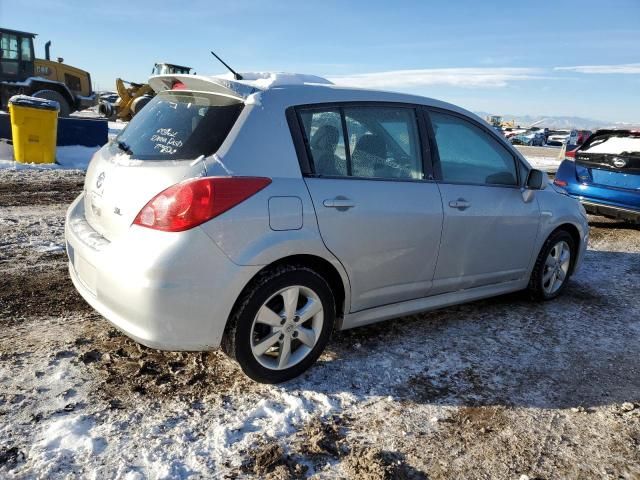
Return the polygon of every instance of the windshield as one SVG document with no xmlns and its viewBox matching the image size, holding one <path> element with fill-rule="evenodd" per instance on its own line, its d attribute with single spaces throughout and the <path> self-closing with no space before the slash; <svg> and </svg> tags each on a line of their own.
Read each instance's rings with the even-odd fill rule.
<svg viewBox="0 0 640 480">
<path fill-rule="evenodd" d="M 240 114 L 243 104 L 238 100 L 218 95 L 180 91 L 169 91 L 158 94 L 133 118 L 129 124 L 115 140 L 116 145 L 136 159 L 146 160 L 194 159 L 202 155 L 210 155 L 216 152 L 223 142 Z"/>
</svg>

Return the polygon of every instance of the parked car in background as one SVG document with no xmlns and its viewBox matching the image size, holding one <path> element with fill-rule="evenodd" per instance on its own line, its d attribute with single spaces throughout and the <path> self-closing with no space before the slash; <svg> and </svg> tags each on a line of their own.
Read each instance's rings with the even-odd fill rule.
<svg viewBox="0 0 640 480">
<path fill-rule="evenodd" d="M 417 96 L 337 87 L 316 76 L 242 74 L 244 80 L 188 75 L 153 76 L 149 82 L 157 94 L 118 136 L 95 154 L 87 171 L 84 191 L 69 207 L 65 230 L 71 280 L 82 296 L 114 325 L 144 345 L 168 350 L 207 350 L 221 346 L 253 380 L 279 383 L 297 376 L 312 365 L 324 349 L 333 329 L 346 329 L 450 305 L 526 289 L 534 299 L 549 300 L 560 294 L 583 257 L 589 236 L 586 215 L 576 200 L 560 192 L 482 119 L 454 105 Z"/>
<path fill-rule="evenodd" d="M 543 131 L 534 130 L 536 131 L 528 131 L 524 133 L 517 134 L 509 138 L 509 142 L 513 145 L 541 146 L 544 146 L 545 142 L 545 135 Z"/>
<path fill-rule="evenodd" d="M 570 133 L 569 131 L 565 130 L 550 130 L 547 135 L 546 144 L 548 146 L 560 147 L 567 143 Z"/>
<path fill-rule="evenodd" d="M 534 132 L 531 138 L 530 143 L 531 146 L 544 146 L 544 145 L 546 141 L 546 135 L 544 131 L 540 130 Z"/>
<path fill-rule="evenodd" d="M 589 137 L 593 132 L 589 130 L 581 130 L 573 129 L 570 134 L 567 141 L 567 151 L 574 150 L 579 146 L 583 144 Z"/>
<path fill-rule="evenodd" d="M 531 137 L 525 134 L 519 134 L 511 136 L 508 140 L 511 145 L 530 145 L 531 143 Z"/>
<path fill-rule="evenodd" d="M 554 182 L 557 186 L 563 187 L 568 193 L 581 201 L 587 211 L 591 213 L 632 221 L 640 223 L 640 131 L 620 130 L 607 130 L 597 130 L 583 145 L 572 151 L 567 151 L 566 158 L 561 164 L 556 174 Z"/>
</svg>

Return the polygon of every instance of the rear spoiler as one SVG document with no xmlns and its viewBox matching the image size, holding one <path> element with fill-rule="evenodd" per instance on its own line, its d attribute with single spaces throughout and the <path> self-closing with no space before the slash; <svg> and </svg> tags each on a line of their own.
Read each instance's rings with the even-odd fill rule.
<svg viewBox="0 0 640 480">
<path fill-rule="evenodd" d="M 183 74 L 176 74 L 174 75 L 159 75 L 150 77 L 148 83 L 155 92 L 159 92 L 172 89 L 174 84 L 178 82 L 183 84 L 187 90 L 204 91 L 231 97 L 244 102 L 250 95 L 259 91 L 259 89 L 236 81 L 214 77 Z"/>
</svg>

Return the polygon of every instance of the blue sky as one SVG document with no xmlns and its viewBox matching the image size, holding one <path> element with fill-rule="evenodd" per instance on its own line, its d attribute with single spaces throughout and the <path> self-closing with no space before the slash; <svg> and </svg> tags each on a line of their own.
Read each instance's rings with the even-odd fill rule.
<svg viewBox="0 0 640 480">
<path fill-rule="evenodd" d="M 238 0 L 229 2 L 140 0 L 99 2 L 88 0 L 0 0 L 0 26 L 38 33 L 36 51 L 42 57 L 46 39 L 52 40 L 52 55 L 91 72 L 97 89 L 112 89 L 115 77 L 144 82 L 156 59 L 193 66 L 200 75 L 224 72 L 208 53 L 212 48 L 239 71 L 282 71 L 318 74 L 342 83 L 416 93 L 453 102 L 471 110 L 522 115 L 572 115 L 604 120 L 640 123 L 640 0 L 578 1 L 406 1 L 279 1 Z"/>
</svg>

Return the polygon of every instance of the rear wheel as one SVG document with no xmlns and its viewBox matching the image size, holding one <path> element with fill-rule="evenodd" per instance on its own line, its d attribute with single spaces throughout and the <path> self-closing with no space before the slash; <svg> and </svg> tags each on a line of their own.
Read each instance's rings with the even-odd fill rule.
<svg viewBox="0 0 640 480">
<path fill-rule="evenodd" d="M 543 246 L 537 259 L 529 283 L 528 289 L 532 297 L 539 300 L 548 300 L 557 297 L 565 288 L 570 276 L 572 264 L 574 260 L 576 252 L 576 247 L 573 239 L 569 233 L 563 230 L 558 230 L 550 235 Z"/>
<path fill-rule="evenodd" d="M 222 343 L 223 350 L 237 361 L 245 373 L 254 380 L 264 383 L 277 383 L 289 380 L 301 374 L 313 364 L 323 351 L 329 339 L 335 319 L 335 302 L 330 288 L 324 278 L 309 268 L 300 266 L 286 266 L 266 273 L 257 279 L 240 300 L 231 318 Z"/>
<path fill-rule="evenodd" d="M 59 103 L 60 107 L 59 114 L 60 117 L 68 117 L 71 112 L 71 108 L 69 104 L 62 94 L 56 91 L 52 90 L 41 90 L 32 94 L 33 97 L 45 99 L 49 100 L 53 100 Z"/>
</svg>

